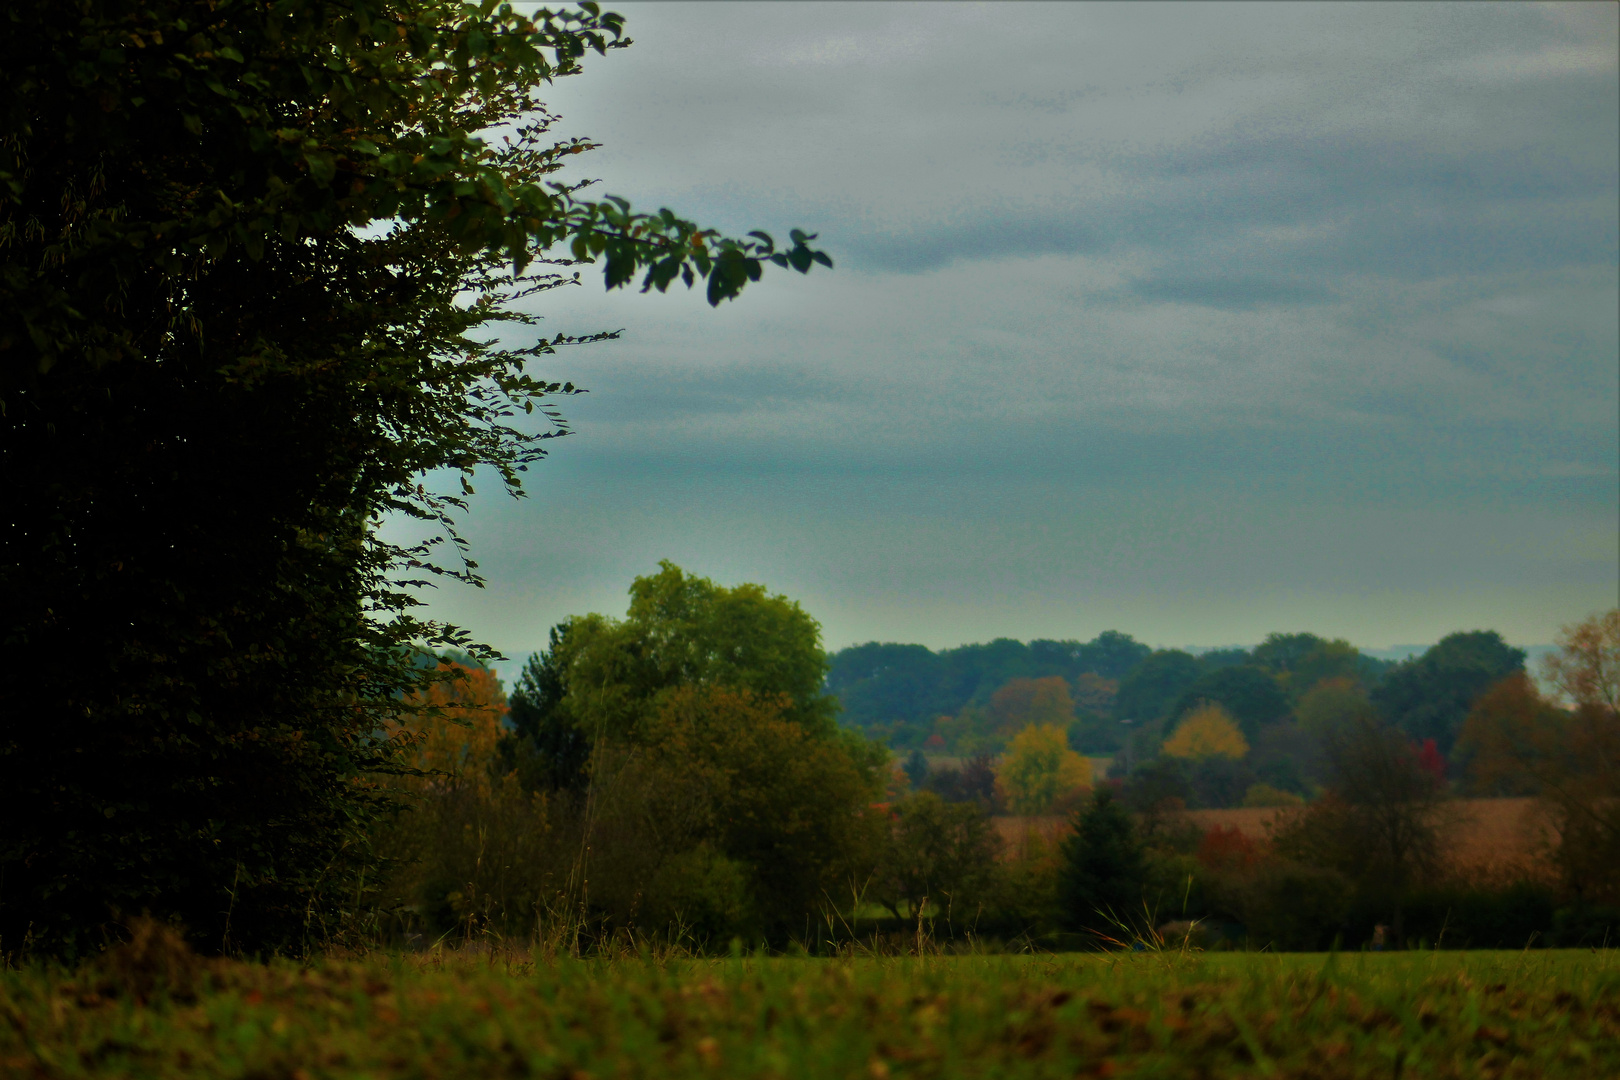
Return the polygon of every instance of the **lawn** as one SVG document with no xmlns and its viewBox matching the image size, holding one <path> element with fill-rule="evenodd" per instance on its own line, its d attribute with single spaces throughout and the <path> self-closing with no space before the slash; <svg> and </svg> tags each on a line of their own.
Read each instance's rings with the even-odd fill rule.
<svg viewBox="0 0 1620 1080">
<path fill-rule="evenodd" d="M 358 960 L 260 964 L 130 955 L 74 972 L 29 966 L 0 973 L 0 1075 L 8 1077 L 484 1077 L 830 1077 L 881 1080 L 888 1077 L 1620 1077 L 1620 965 L 1613 950 L 1312 955 L 1126 953 L 1113 955 L 582 960 L 547 963 L 465 954 L 378 955 Z"/>
</svg>

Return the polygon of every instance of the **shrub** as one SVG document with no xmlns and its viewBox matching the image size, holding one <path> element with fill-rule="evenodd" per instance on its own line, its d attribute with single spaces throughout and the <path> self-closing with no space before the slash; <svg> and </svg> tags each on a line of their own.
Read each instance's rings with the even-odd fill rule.
<svg viewBox="0 0 1620 1080">
<path fill-rule="evenodd" d="M 1233 906 L 1246 927 L 1250 947 L 1294 951 L 1312 951 L 1327 948 L 1345 931 L 1353 890 L 1350 881 L 1336 871 L 1279 860 L 1265 865 L 1257 873 L 1235 885 Z"/>
</svg>

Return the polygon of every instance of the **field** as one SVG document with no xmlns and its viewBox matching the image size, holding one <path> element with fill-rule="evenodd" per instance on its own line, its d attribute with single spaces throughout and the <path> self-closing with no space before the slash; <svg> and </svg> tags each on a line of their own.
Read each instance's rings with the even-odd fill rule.
<svg viewBox="0 0 1620 1080">
<path fill-rule="evenodd" d="M 1459 871 L 1488 877 L 1522 875 L 1535 876 L 1543 870 L 1540 860 L 1545 849 L 1542 823 L 1536 812 L 1536 801 L 1528 798 L 1501 798 L 1497 799 L 1458 799 L 1447 806 L 1452 818 L 1446 831 L 1451 864 Z M 1276 818 L 1291 811 L 1266 807 L 1187 811 L 1184 816 L 1201 829 L 1235 828 L 1254 841 L 1265 841 Z M 1069 822 L 1063 817 L 1010 817 L 996 817 L 995 823 L 1004 840 L 1014 847 L 1031 832 L 1050 842 L 1066 834 Z"/>
<path fill-rule="evenodd" d="M 1028 956 L 563 960 L 548 964 L 497 955 L 425 954 L 263 965 L 124 953 L 78 973 L 29 968 L 0 972 L 0 1075 L 8 1077 L 205 1077 L 286 1078 L 531 1076 L 575 1080 L 627 1077 L 895 1078 L 908 1077 L 1596 1077 L 1620 1075 L 1620 960 L 1613 951 L 1305 955 L 1158 953 Z"/>
</svg>

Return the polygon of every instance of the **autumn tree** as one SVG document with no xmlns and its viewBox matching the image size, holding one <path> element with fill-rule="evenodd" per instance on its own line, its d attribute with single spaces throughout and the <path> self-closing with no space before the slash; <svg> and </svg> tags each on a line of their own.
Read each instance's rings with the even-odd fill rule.
<svg viewBox="0 0 1620 1080">
<path fill-rule="evenodd" d="M 146 0 L 14 0 L 0 15 L 0 474 L 7 476 L 10 525 L 0 537 L 4 647 L 44 665 L 33 684 L 8 701 L 8 715 L 31 717 L 0 735 L 0 938 L 66 954 L 100 945 L 112 911 L 148 912 L 188 923 L 197 942 L 219 948 L 225 924 L 244 949 L 298 948 L 353 921 L 366 861 L 365 829 L 387 789 L 364 779 L 397 764 L 384 734 L 405 693 L 435 675 L 412 665 L 414 647 L 466 646 L 460 632 L 414 619 L 411 582 L 478 577 L 453 527 L 480 466 L 510 491 L 565 426 L 555 404 L 575 389 L 526 366 L 561 347 L 606 335 L 541 333 L 515 302 L 573 283 L 593 264 L 609 287 L 703 286 L 711 304 L 734 296 L 772 264 L 803 270 L 825 259 L 798 237 L 783 250 L 762 234 L 732 241 L 668 211 L 641 215 L 560 172 L 590 140 L 556 138 L 541 96 L 552 80 L 580 72 L 583 58 L 626 46 L 622 19 L 591 4 L 551 11 L 444 0 Z M 423 543 L 390 544 L 376 527 L 388 515 L 421 523 Z M 427 474 L 460 476 L 447 491 L 424 484 Z"/>
<path fill-rule="evenodd" d="M 1069 748 L 1064 730 L 1054 724 L 1027 726 L 1015 736 L 997 772 L 996 786 L 1010 810 L 1019 814 L 1038 814 L 1046 812 L 1061 797 L 1091 786 L 1092 773 L 1089 761 Z"/>
<path fill-rule="evenodd" d="M 872 884 L 872 896 L 898 917 L 919 914 L 926 902 L 955 922 L 969 921 L 993 882 L 1001 843 L 982 807 L 973 802 L 948 802 L 925 790 L 892 806 L 885 845 Z"/>
<path fill-rule="evenodd" d="M 1248 754 L 1249 746 L 1238 726 L 1227 711 L 1218 704 L 1206 703 L 1187 714 L 1161 749 L 1162 753 L 1172 757 L 1194 760 L 1215 757 L 1239 759 Z"/>
<path fill-rule="evenodd" d="M 1418 748 L 1404 734 L 1371 715 L 1361 715 L 1331 733 L 1326 742 L 1332 780 L 1328 793 L 1289 821 L 1276 837 L 1274 848 L 1283 856 L 1343 873 L 1372 901 L 1387 909 L 1397 940 L 1403 935 L 1405 898 L 1413 887 L 1431 878 L 1440 870 L 1444 838 L 1450 823 L 1444 811 L 1447 789 L 1421 762 Z"/>
<path fill-rule="evenodd" d="M 1065 727 L 1074 719 L 1074 704 L 1067 681 L 1058 675 L 1036 679 L 1021 678 L 1010 680 L 993 694 L 990 700 L 990 711 L 999 732 L 1011 734 L 1031 725 L 1049 725 Z"/>
<path fill-rule="evenodd" d="M 1558 638 L 1559 650 L 1543 660 L 1547 681 L 1562 697 L 1565 708 L 1545 699 L 1525 673 L 1514 672 L 1477 699 L 1464 724 L 1461 746 L 1470 754 L 1473 781 L 1484 790 L 1534 794 L 1546 805 L 1557 836 L 1556 858 L 1569 889 L 1585 899 L 1620 900 L 1620 608 L 1564 628 Z"/>
</svg>

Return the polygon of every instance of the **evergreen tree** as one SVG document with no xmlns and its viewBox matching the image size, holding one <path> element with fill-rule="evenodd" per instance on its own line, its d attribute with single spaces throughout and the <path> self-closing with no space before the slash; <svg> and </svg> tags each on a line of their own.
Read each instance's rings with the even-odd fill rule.
<svg viewBox="0 0 1620 1080">
<path fill-rule="evenodd" d="M 1115 934 L 1119 923 L 1133 924 L 1139 920 L 1146 873 L 1144 848 L 1129 814 L 1114 798 L 1111 789 L 1099 787 L 1090 805 L 1076 813 L 1073 833 L 1061 845 L 1060 902 L 1068 924 L 1076 929 Z"/>
</svg>

